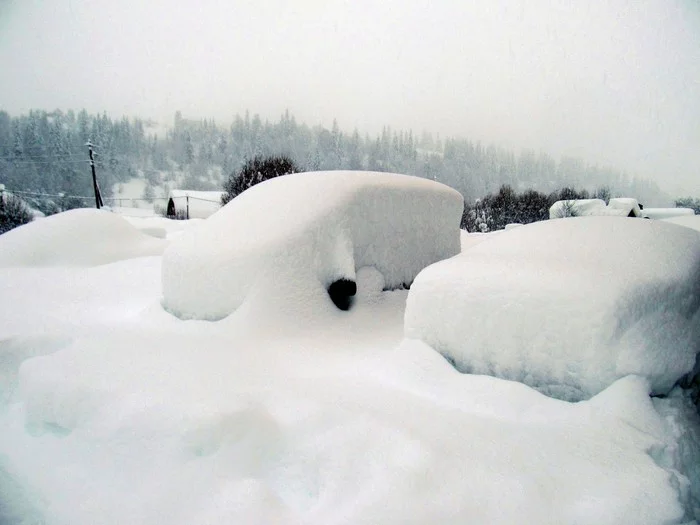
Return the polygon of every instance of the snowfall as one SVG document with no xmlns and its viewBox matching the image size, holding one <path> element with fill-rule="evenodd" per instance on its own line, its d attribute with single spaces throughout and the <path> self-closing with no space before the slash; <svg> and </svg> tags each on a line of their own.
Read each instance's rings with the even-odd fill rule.
<svg viewBox="0 0 700 525">
<path fill-rule="evenodd" d="M 463 201 L 459 193 L 436 182 L 400 175 L 353 172 L 293 174 L 256 185 L 206 220 L 176 221 L 85 209 L 42 218 L 0 236 L 0 523 L 5 524 L 488 524 L 695 524 L 700 517 L 700 417 L 692 398 L 698 393 L 700 330 L 700 216 L 668 221 L 607 216 L 558 219 L 487 234 L 459 231 Z"/>
</svg>

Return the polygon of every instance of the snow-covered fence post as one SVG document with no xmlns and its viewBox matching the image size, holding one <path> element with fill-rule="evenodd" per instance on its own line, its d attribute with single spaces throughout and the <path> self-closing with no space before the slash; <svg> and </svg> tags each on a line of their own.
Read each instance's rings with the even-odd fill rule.
<svg viewBox="0 0 700 525">
<path fill-rule="evenodd" d="M 186 195 L 186 217 L 189 221 L 190 216 L 189 215 L 189 195 Z"/>
</svg>

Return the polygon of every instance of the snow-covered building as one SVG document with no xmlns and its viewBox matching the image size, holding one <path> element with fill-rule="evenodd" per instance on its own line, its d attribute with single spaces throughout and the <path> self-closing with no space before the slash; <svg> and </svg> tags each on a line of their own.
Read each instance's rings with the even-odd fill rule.
<svg viewBox="0 0 700 525">
<path fill-rule="evenodd" d="M 606 207 L 604 215 L 613 215 L 629 217 L 643 217 L 642 208 L 636 198 L 611 198 L 607 206 Z"/>
<path fill-rule="evenodd" d="M 676 208 L 643 208 L 642 213 L 645 218 L 655 219 L 659 220 L 685 216 L 692 216 L 696 214 L 692 208 L 674 207 Z"/>
<path fill-rule="evenodd" d="M 569 217 L 594 216 L 614 216 L 637 217 L 643 217 L 642 207 L 636 199 L 632 198 L 611 198 L 607 206 L 602 199 L 583 199 L 561 200 L 554 203 L 549 210 L 549 215 L 550 219 Z"/>
<path fill-rule="evenodd" d="M 226 192 L 218 191 L 199 191 L 174 189 L 168 194 L 167 212 L 167 216 L 173 218 L 177 217 L 190 219 L 195 218 L 205 219 L 217 211 L 221 206 L 221 197 Z"/>
</svg>

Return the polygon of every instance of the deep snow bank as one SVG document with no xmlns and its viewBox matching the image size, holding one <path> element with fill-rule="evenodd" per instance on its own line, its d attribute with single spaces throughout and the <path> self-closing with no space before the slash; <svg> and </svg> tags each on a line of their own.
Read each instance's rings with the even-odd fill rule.
<svg viewBox="0 0 700 525">
<path fill-rule="evenodd" d="M 461 250 L 459 225 L 463 204 L 462 195 L 447 186 L 417 177 L 383 173 L 338 171 L 294 174 L 264 182 L 243 193 L 203 223 L 183 233 L 165 252 L 162 266 L 164 307 L 183 318 L 220 319 L 238 308 L 254 288 L 261 284 L 266 294 L 275 293 L 271 282 L 284 283 L 285 290 L 279 300 L 292 301 L 294 292 L 288 283 L 296 283 L 303 292 L 323 290 L 339 279 L 355 280 L 356 269 L 371 265 L 381 273 L 388 289 L 412 282 L 421 269 L 434 262 L 457 254 Z M 276 300 L 268 296 L 268 303 Z"/>
<path fill-rule="evenodd" d="M 0 236 L 0 267 L 73 266 L 83 267 L 96 266 L 130 258 L 162 254 L 166 244 L 165 240 L 153 238 L 139 231 L 117 214 L 94 209 L 74 209 L 26 224 Z"/>
<path fill-rule="evenodd" d="M 458 370 L 520 381 L 561 399 L 578 400 L 591 397 L 628 373 L 647 377 L 655 393 L 666 393 L 680 377 L 691 370 L 700 347 L 700 235 L 694 231 L 661 222 L 609 217 L 582 217 L 537 223 L 505 232 L 485 243 L 473 247 L 457 257 L 432 265 L 418 275 L 408 296 L 405 318 L 405 336 L 422 340 L 453 361 Z"/>
</svg>

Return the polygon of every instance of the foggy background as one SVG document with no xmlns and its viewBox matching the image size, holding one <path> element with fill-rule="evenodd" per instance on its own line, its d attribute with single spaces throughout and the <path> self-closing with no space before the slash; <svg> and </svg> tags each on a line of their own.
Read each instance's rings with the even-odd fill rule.
<svg viewBox="0 0 700 525">
<path fill-rule="evenodd" d="M 329 125 L 335 117 L 343 130 L 377 133 L 384 125 L 482 141 L 514 149 L 529 148 L 556 156 L 578 156 L 591 163 L 608 164 L 655 181 L 665 190 L 677 195 L 700 195 L 700 2 L 693 0 L 613 0 L 585 3 L 551 0 L 519 1 L 493 0 L 436 2 L 416 1 L 217 1 L 0 0 L 0 107 L 15 116 L 33 109 L 71 109 L 152 118 L 170 125 L 177 109 L 189 118 L 209 117 L 225 123 L 246 110 L 276 120 L 288 108 L 301 123 Z"/>
</svg>

